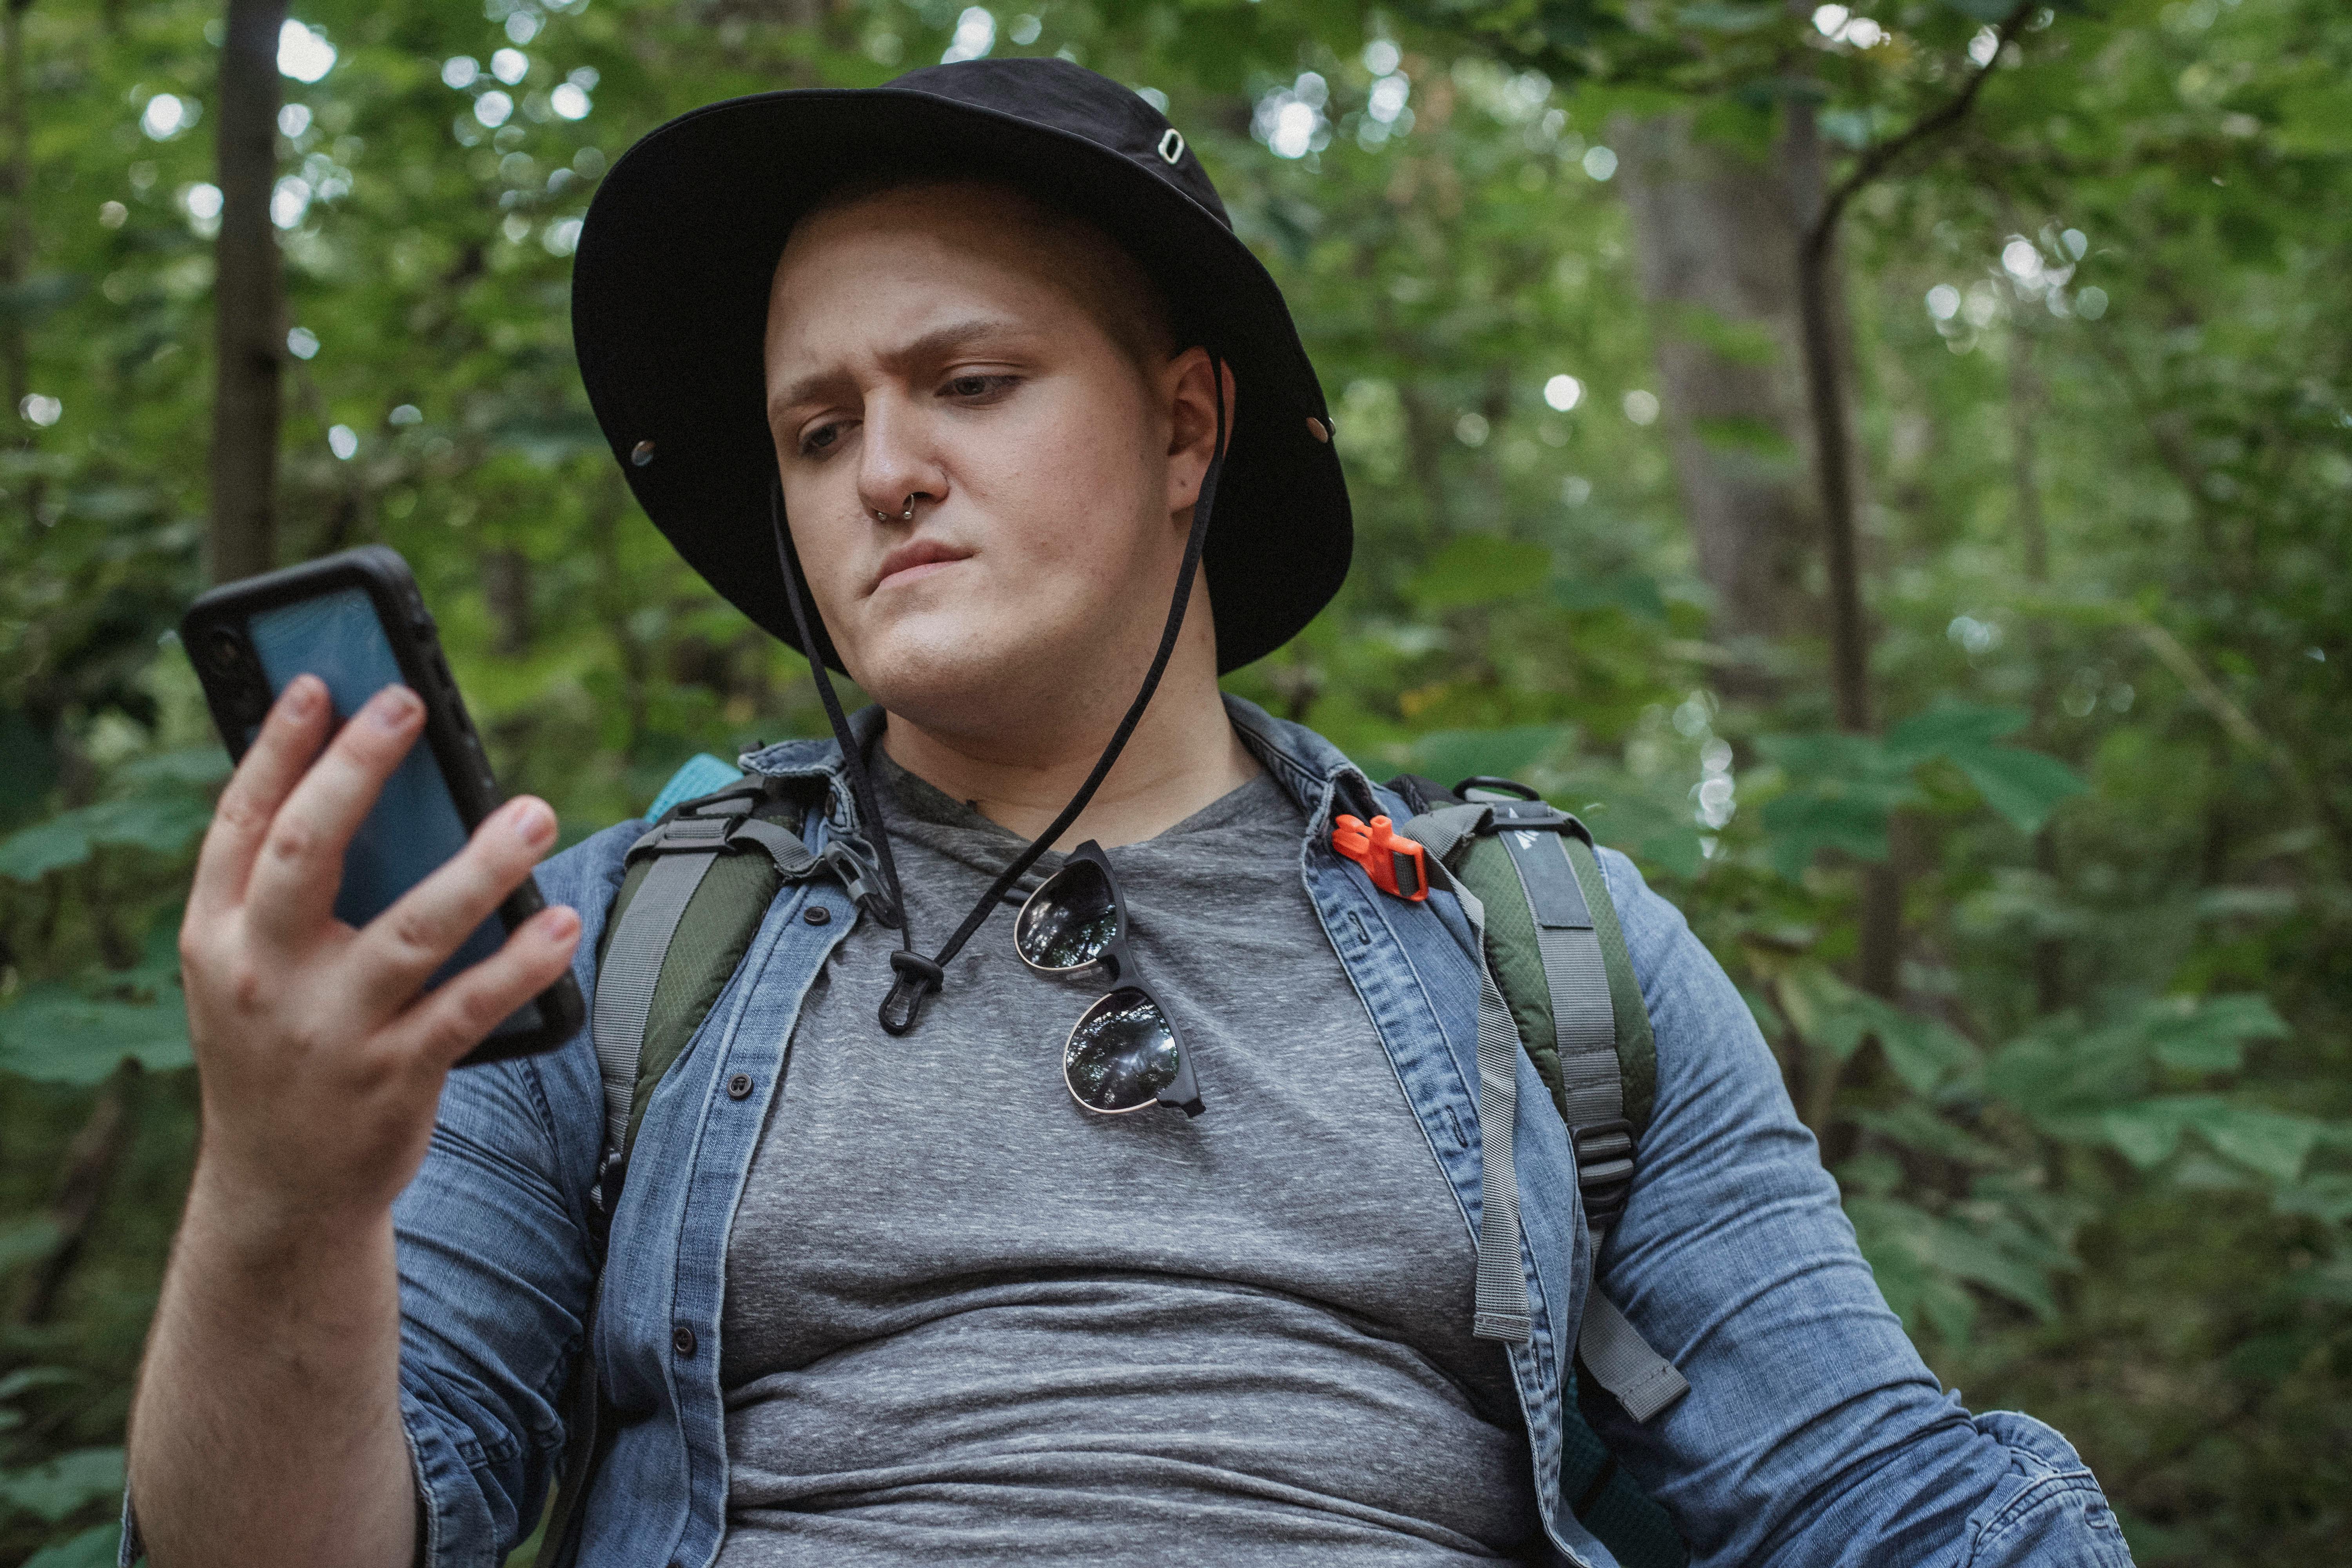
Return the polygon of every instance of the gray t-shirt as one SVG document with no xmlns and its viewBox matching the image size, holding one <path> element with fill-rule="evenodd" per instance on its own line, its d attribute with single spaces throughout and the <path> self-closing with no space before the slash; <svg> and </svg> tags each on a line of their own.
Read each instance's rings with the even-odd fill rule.
<svg viewBox="0 0 2352 1568">
<path fill-rule="evenodd" d="M 1475 1253 L 1461 1211 L 1300 881 L 1301 812 L 1264 773 L 1153 840 L 1111 850 L 1139 963 L 1192 1050 L 1206 1113 L 1090 1114 L 1064 1088 L 1060 1055 L 1070 1026 L 1106 984 L 1034 975 L 1011 951 L 1012 907 L 1000 910 L 955 962 L 914 1033 L 892 1039 L 876 1023 L 895 934 L 861 921 L 813 985 L 730 1238 L 722 1333 L 730 1523 L 719 1568 L 1132 1561 L 1231 1564 L 1448 1564 L 1512 1556 L 1537 1529 L 1525 1433 L 1500 1348 L 1471 1337 Z M 874 753 L 899 872 L 926 951 L 950 931 L 1020 845 L 1011 834 L 887 762 Z"/>
</svg>

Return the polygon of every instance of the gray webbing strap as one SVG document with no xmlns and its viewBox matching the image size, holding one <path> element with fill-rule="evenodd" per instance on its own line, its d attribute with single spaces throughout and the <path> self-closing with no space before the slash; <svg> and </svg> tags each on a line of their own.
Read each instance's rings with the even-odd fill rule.
<svg viewBox="0 0 2352 1568">
<path fill-rule="evenodd" d="M 1484 808 L 1465 807 L 1435 813 L 1403 827 L 1429 850 L 1428 869 L 1433 884 L 1454 890 L 1471 923 L 1476 943 L 1481 984 L 1475 1058 L 1478 1072 L 1477 1120 L 1481 1148 L 1481 1221 L 1478 1237 L 1474 1337 L 1513 1343 L 1526 1342 L 1531 1332 L 1531 1318 L 1526 1286 L 1513 1142 L 1520 1042 L 1517 1030 L 1485 956 L 1485 917 L 1483 902 L 1452 879 L 1442 858 L 1486 816 Z"/>
<path fill-rule="evenodd" d="M 729 840 L 736 844 L 747 840 L 759 843 L 767 852 L 786 883 L 802 879 L 824 863 L 799 837 L 775 824 L 754 817 L 738 822 Z"/>
<path fill-rule="evenodd" d="M 1526 888 L 1536 919 L 1539 951 L 1551 999 L 1571 1130 L 1596 1129 L 1604 1134 L 1593 1142 L 1615 1144 L 1605 1125 L 1622 1121 L 1622 1079 L 1606 970 L 1585 889 L 1581 888 L 1562 832 L 1534 834 L 1506 829 L 1500 834 Z M 1690 1385 L 1670 1361 L 1653 1348 L 1591 1278 L 1577 1344 L 1586 1372 L 1638 1422 L 1645 1422 L 1687 1393 Z M 1588 1151 L 1579 1143 L 1580 1179 L 1607 1184 L 1632 1179 L 1631 1134 L 1626 1132 L 1622 1160 L 1597 1160 L 1588 1167 Z M 1594 1269 L 1612 1215 L 1601 1215 L 1591 1227 L 1590 1256 Z M 1606 887 L 1589 889 L 1592 898 L 1608 898 Z"/>
<path fill-rule="evenodd" d="M 649 1013 L 658 976 L 677 925 L 691 897 L 719 854 L 719 842 L 729 824 L 723 819 L 710 819 L 709 849 L 661 854 L 636 891 L 607 946 L 595 987 L 593 1034 L 605 1098 L 607 1160 L 624 1147 Z M 703 823 L 676 820 L 666 828 L 673 842 Z"/>
<path fill-rule="evenodd" d="M 1549 995 L 1564 1089 L 1564 1117 L 1572 1129 L 1618 1121 L 1623 1114 L 1622 1075 L 1616 1051 L 1615 1026 L 1606 972 L 1591 913 L 1558 831 L 1518 830 L 1503 826 L 1497 834 L 1517 873 L 1534 919 L 1540 961 Z"/>
<path fill-rule="evenodd" d="M 1588 1288 L 1578 1340 L 1578 1354 L 1588 1373 L 1620 1403 L 1633 1420 L 1644 1423 L 1689 1392 L 1689 1384 L 1676 1368 L 1647 1342 L 1611 1300 L 1594 1283 Z"/>
<path fill-rule="evenodd" d="M 1632 1136 L 1623 1124 L 1622 1079 L 1606 969 L 1589 900 L 1558 829 L 1521 830 L 1498 822 L 1493 828 L 1509 855 L 1533 916 L 1550 1005 L 1562 1077 L 1564 1110 L 1581 1184 L 1601 1187 L 1631 1180 Z M 1669 1361 L 1652 1347 L 1589 1275 L 1586 1304 L 1580 1326 L 1578 1353 L 1587 1371 L 1637 1421 L 1646 1421 L 1688 1392 L 1688 1384 Z M 1472 805 L 1434 812 L 1426 819 L 1444 847 L 1421 840 L 1441 857 L 1478 829 L 1488 807 Z M 1591 1205 L 1589 1268 L 1595 1268 L 1613 1212 L 1598 1215 Z M 1592 898 L 1608 898 L 1606 887 L 1589 889 Z"/>
</svg>

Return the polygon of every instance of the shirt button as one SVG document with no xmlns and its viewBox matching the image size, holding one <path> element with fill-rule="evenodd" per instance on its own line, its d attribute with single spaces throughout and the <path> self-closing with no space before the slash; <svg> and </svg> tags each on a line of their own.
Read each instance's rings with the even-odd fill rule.
<svg viewBox="0 0 2352 1568">
<path fill-rule="evenodd" d="M 680 1357 L 691 1357 L 696 1353 L 698 1343 L 697 1336 L 691 1327 L 680 1322 L 673 1331 L 673 1347 Z"/>
<path fill-rule="evenodd" d="M 730 1099 L 740 1100 L 750 1096 L 754 1087 L 753 1080 L 750 1074 L 739 1072 L 730 1078 L 727 1084 L 727 1092 Z"/>
<path fill-rule="evenodd" d="M 829 910 L 824 906 L 812 904 L 804 909 L 803 918 L 805 923 L 814 926 L 821 926 L 828 924 L 831 917 Z"/>
</svg>

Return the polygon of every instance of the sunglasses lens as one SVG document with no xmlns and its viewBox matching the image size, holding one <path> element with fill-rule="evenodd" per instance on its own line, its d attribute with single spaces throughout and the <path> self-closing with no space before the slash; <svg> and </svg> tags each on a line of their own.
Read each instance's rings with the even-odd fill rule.
<svg viewBox="0 0 2352 1568">
<path fill-rule="evenodd" d="M 1158 1007 L 1142 990 L 1124 986 L 1099 1000 L 1078 1020 L 1066 1052 L 1066 1079 L 1074 1096 L 1087 1108 L 1105 1114 L 1130 1111 L 1153 1104 L 1160 1091 L 1176 1079 L 1180 1053 L 1171 1029 Z"/>
<path fill-rule="evenodd" d="M 1118 931 L 1118 913 L 1108 879 L 1095 862 L 1076 859 L 1048 879 L 1024 904 L 1016 921 L 1014 938 L 1017 951 L 1029 964 L 1044 970 L 1070 970 L 1094 963 L 1108 948 Z"/>
</svg>

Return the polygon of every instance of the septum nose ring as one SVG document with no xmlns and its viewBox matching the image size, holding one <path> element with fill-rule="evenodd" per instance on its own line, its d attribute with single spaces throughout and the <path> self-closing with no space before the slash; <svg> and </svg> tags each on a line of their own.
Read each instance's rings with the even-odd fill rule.
<svg viewBox="0 0 2352 1568">
<path fill-rule="evenodd" d="M 906 499 L 905 508 L 896 520 L 903 521 L 911 521 L 914 517 L 916 495 L 911 492 Z M 892 520 L 891 514 L 878 509 L 874 509 L 872 513 L 878 521 L 887 522 Z"/>
</svg>

